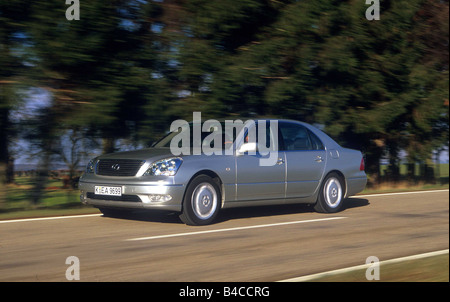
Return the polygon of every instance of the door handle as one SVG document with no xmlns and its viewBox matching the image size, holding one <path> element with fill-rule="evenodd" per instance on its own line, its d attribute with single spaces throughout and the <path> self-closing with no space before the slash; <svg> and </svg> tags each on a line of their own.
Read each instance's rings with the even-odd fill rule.
<svg viewBox="0 0 450 302">
<path fill-rule="evenodd" d="M 317 156 L 315 159 L 316 162 L 322 162 L 323 160 L 324 159 L 320 156 Z"/>
<path fill-rule="evenodd" d="M 284 159 L 280 157 L 280 159 L 279 157 L 276 164 L 279 165 L 283 164 L 285 161 Z"/>
</svg>

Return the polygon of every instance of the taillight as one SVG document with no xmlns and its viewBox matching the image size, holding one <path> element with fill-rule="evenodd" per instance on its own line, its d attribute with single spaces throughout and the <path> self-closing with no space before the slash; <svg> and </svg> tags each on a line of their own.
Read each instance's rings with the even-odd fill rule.
<svg viewBox="0 0 450 302">
<path fill-rule="evenodd" d="M 364 171 L 365 169 L 365 165 L 364 158 L 361 159 L 360 167 L 360 171 Z"/>
</svg>

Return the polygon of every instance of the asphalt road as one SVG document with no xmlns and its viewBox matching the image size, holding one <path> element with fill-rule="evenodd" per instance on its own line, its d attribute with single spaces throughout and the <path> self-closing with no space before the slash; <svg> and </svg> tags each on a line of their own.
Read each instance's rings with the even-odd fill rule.
<svg viewBox="0 0 450 302">
<path fill-rule="evenodd" d="M 125 219 L 109 218 L 100 215 L 82 216 L 60 219 L 0 222 L 0 281 L 66 281 L 66 272 L 73 263 L 65 264 L 68 256 L 76 256 L 80 262 L 80 281 L 275 281 L 352 266 L 364 264 L 368 256 L 377 256 L 381 261 L 389 259 L 445 249 L 449 249 L 449 191 L 445 191 L 408 194 L 365 196 L 347 199 L 344 210 L 336 214 L 318 214 L 306 205 L 245 208 L 223 211 L 217 223 L 206 227 L 194 227 L 183 225 L 175 215 L 155 214 L 147 215 L 137 214 Z"/>
</svg>

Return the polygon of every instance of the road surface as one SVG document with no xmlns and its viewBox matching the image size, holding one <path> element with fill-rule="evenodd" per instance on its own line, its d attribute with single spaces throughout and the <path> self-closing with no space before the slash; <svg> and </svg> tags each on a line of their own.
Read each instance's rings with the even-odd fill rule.
<svg viewBox="0 0 450 302">
<path fill-rule="evenodd" d="M 0 281 L 67 281 L 66 274 L 75 262 L 65 262 L 71 255 L 79 259 L 79 276 L 81 281 L 223 281 L 227 282 L 254 281 L 276 281 L 363 264 L 369 256 L 376 256 L 381 261 L 389 259 L 445 249 L 449 248 L 449 191 L 418 192 L 420 193 L 368 195 L 346 199 L 344 210 L 335 214 L 321 214 L 304 205 L 275 206 L 234 209 L 223 211 L 217 223 L 203 227 L 186 226 L 179 221 L 177 216 L 158 213 L 149 215 L 136 214 L 125 219 L 103 217 L 99 214 L 56 219 L 0 221 Z"/>
</svg>

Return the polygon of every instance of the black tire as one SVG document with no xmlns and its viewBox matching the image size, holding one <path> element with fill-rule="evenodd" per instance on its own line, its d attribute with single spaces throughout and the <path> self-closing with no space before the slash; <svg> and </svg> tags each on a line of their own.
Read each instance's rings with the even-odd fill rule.
<svg viewBox="0 0 450 302">
<path fill-rule="evenodd" d="M 183 201 L 182 212 L 179 217 L 186 225 L 206 225 L 212 223 L 218 214 L 221 204 L 221 194 L 219 185 L 210 177 L 206 175 L 199 175 L 192 180 L 187 189 Z"/>
<path fill-rule="evenodd" d="M 345 194 L 345 190 L 344 181 L 342 177 L 336 173 L 332 172 L 327 175 L 321 185 L 318 198 L 314 208 L 317 212 L 324 213 L 334 213 L 339 212 L 342 207 L 344 199 Z"/>
</svg>

